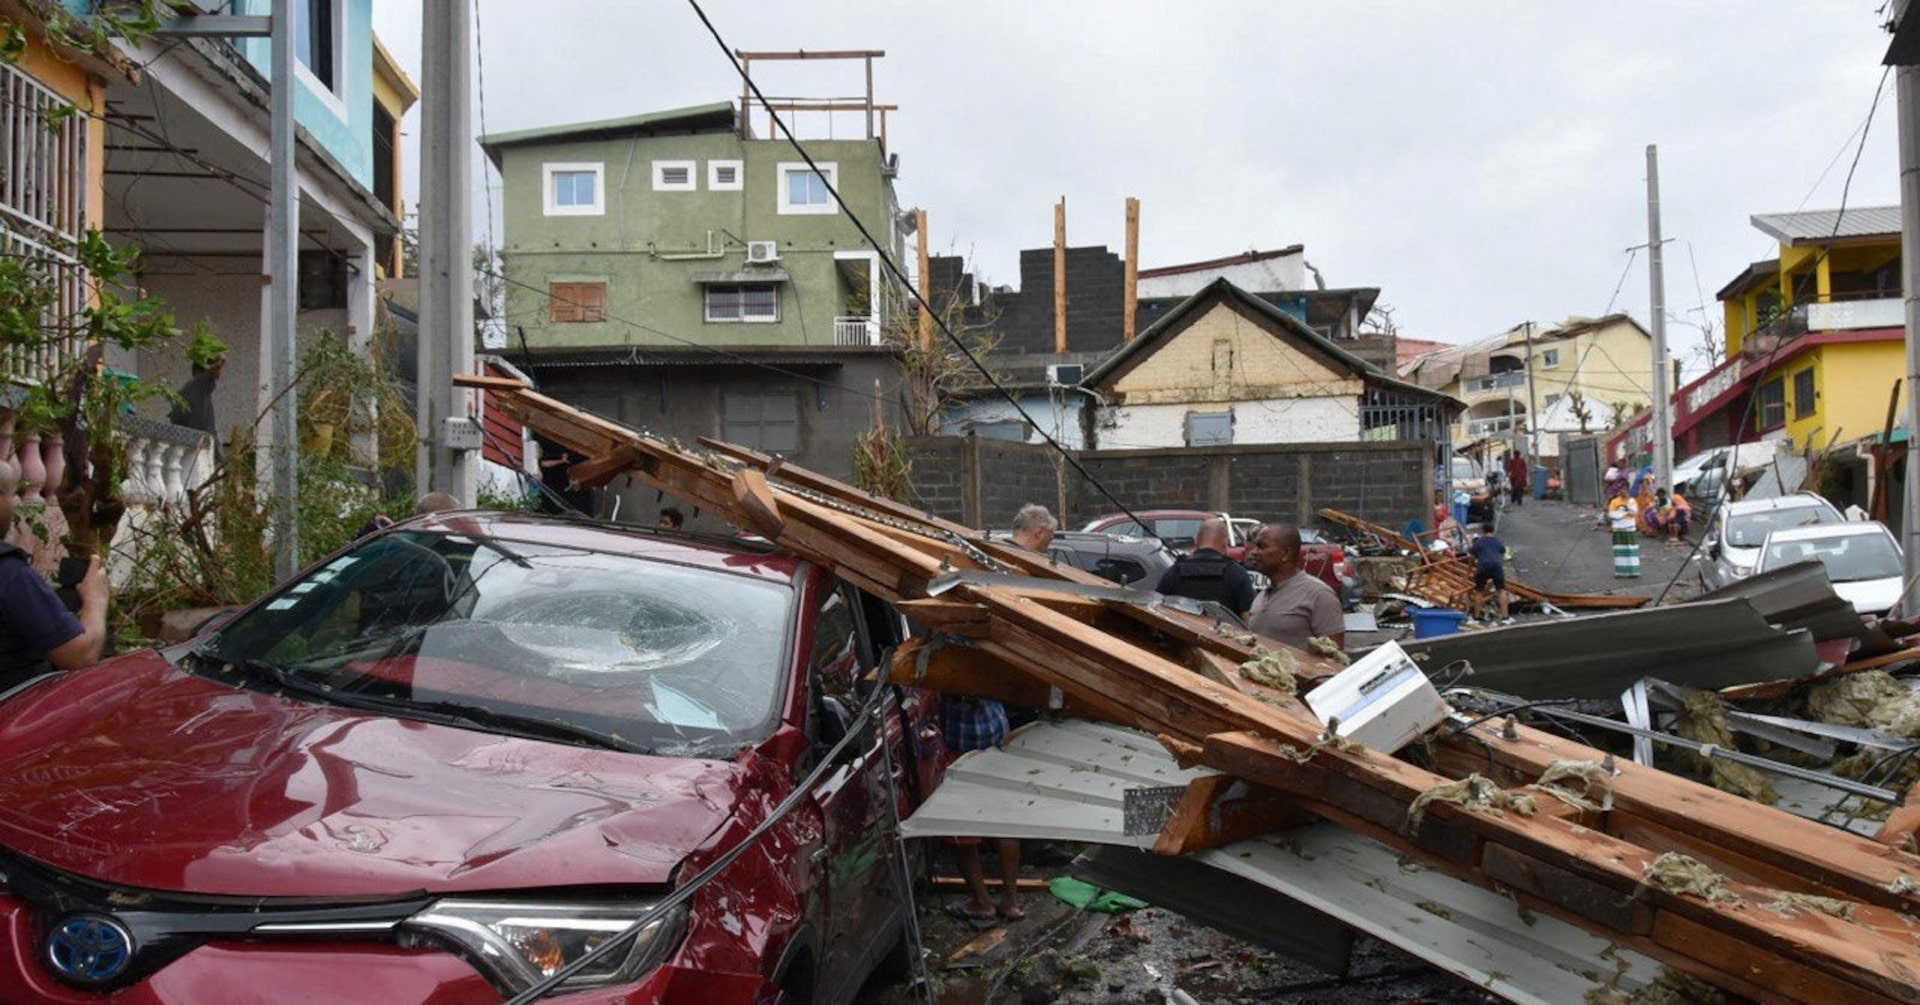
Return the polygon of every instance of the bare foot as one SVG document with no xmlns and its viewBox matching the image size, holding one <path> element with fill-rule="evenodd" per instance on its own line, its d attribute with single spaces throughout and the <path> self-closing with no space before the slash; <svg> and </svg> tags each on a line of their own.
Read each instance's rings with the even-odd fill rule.
<svg viewBox="0 0 1920 1005">
<path fill-rule="evenodd" d="M 1004 905 L 997 912 L 1000 917 L 1010 922 L 1016 922 L 1024 919 L 1028 916 L 1024 910 L 1015 905 Z"/>
</svg>

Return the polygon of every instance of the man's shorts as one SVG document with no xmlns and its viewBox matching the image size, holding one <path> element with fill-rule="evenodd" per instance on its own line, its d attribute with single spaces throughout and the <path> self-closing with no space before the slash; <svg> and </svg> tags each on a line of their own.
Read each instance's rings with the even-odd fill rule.
<svg viewBox="0 0 1920 1005">
<path fill-rule="evenodd" d="M 1489 582 L 1493 583 L 1497 589 L 1504 590 L 1506 585 L 1503 568 L 1495 566 L 1478 566 L 1475 572 L 1472 587 L 1476 590 L 1482 589 Z"/>
</svg>

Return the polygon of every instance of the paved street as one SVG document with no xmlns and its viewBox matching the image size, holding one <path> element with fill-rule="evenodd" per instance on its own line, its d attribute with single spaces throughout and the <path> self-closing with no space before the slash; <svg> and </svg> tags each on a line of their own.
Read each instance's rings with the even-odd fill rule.
<svg viewBox="0 0 1920 1005">
<path fill-rule="evenodd" d="M 1698 562 L 1689 561 L 1698 533 L 1682 548 L 1643 538 L 1641 544 L 1642 575 L 1636 580 L 1621 580 L 1612 575 L 1611 534 L 1594 526 L 1598 508 L 1547 500 L 1528 500 L 1523 506 L 1511 507 L 1501 513 L 1496 533 L 1510 548 L 1509 577 L 1547 591 L 1617 593 L 1657 597 L 1672 583 L 1666 602 L 1685 599 L 1701 592 Z"/>
</svg>

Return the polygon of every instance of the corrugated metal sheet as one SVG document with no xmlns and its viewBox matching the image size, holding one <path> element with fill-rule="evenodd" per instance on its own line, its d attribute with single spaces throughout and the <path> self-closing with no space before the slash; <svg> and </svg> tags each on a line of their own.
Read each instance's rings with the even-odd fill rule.
<svg viewBox="0 0 1920 1005">
<path fill-rule="evenodd" d="M 1192 859 L 1282 894 L 1514 1002 L 1543 1005 L 1578 1002 L 1621 962 L 1627 967 L 1619 986 L 1631 993 L 1659 972 L 1653 961 L 1545 915 L 1522 917 L 1512 900 L 1423 867 L 1402 865 L 1396 852 L 1330 824 L 1320 824 L 1193 855 Z M 903 826 L 910 837 L 970 835 L 1064 840 L 1150 849 L 1154 837 L 1128 837 L 1122 829 L 1126 789 L 1180 784 L 1213 771 L 1180 769 L 1160 745 L 1144 733 L 1070 720 L 1030 724 L 1015 732 L 1002 749 L 973 752 L 955 761 L 938 789 Z"/>
<path fill-rule="evenodd" d="M 1429 674 L 1446 679 L 1456 661 L 1465 661 L 1474 671 L 1462 683 L 1529 699 L 1572 698 L 1615 698 L 1641 677 L 1651 676 L 1700 689 L 1717 689 L 1752 683 L 1802 678 L 1817 671 L 1821 664 L 1812 639 L 1806 631 L 1784 631 L 1771 626 L 1746 599 L 1734 598 L 1533 623 L 1401 643 Z"/>
<path fill-rule="evenodd" d="M 1901 232 L 1900 206 L 1847 207 L 1836 231 L 1836 219 L 1841 213 L 1837 209 L 1754 215 L 1751 220 L 1752 225 L 1779 241 L 1795 244 L 1871 236 L 1895 236 Z"/>
</svg>

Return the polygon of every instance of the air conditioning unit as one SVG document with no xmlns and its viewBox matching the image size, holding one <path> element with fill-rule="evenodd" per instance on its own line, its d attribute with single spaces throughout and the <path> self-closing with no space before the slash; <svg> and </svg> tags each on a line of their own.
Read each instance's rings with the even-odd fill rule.
<svg viewBox="0 0 1920 1005">
<path fill-rule="evenodd" d="M 746 262 L 751 263 L 772 263 L 780 260 L 778 241 L 748 241 L 747 246 Z"/>
<path fill-rule="evenodd" d="M 1048 384 L 1055 386 L 1072 386 L 1080 384 L 1084 377 L 1084 364 L 1052 364 L 1046 368 Z"/>
</svg>

